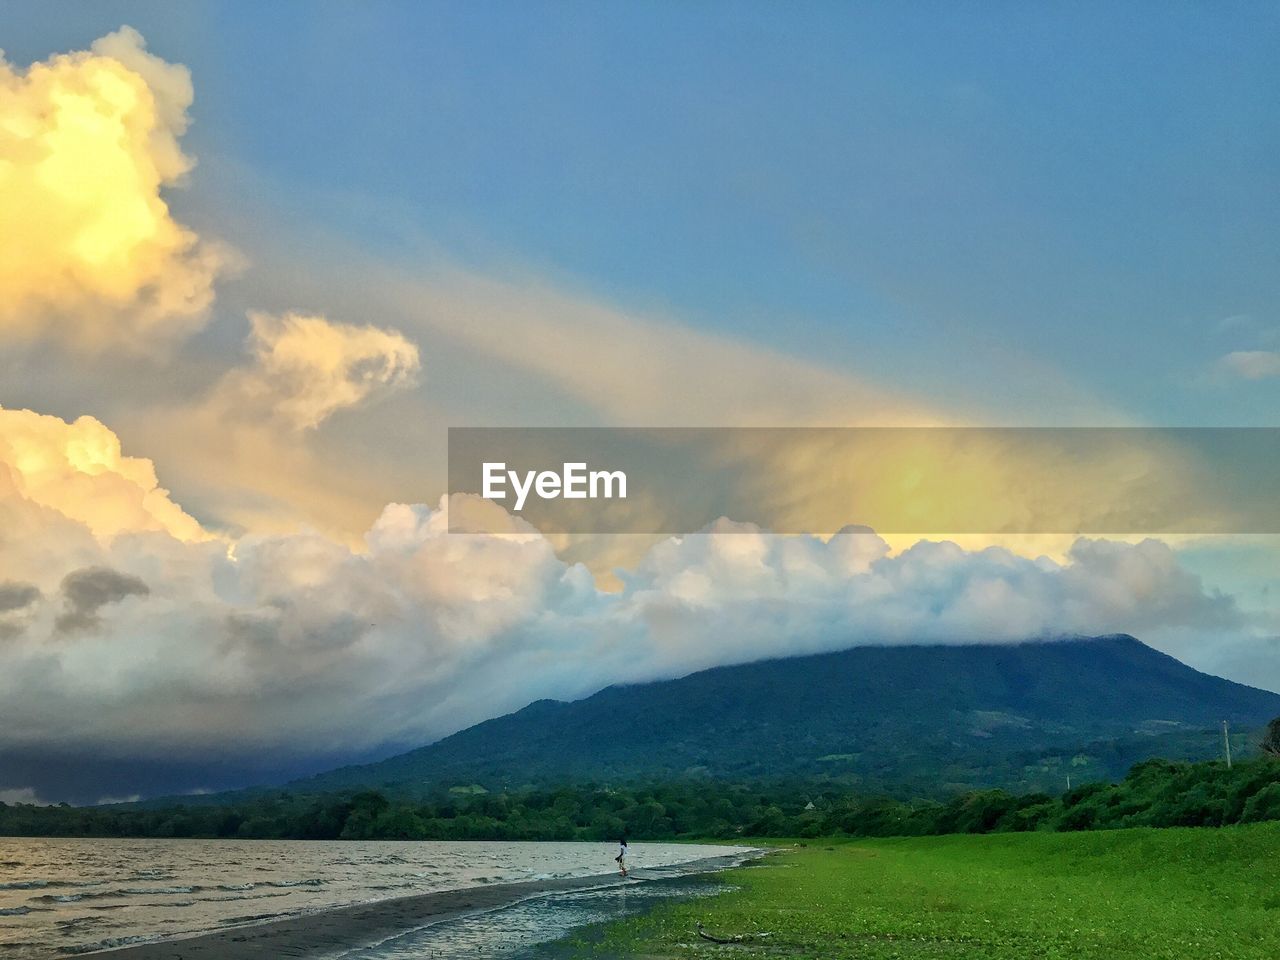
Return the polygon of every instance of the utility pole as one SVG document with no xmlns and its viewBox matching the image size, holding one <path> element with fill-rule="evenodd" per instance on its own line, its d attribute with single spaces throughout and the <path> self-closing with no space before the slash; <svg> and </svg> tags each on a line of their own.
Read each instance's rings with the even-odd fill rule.
<svg viewBox="0 0 1280 960">
<path fill-rule="evenodd" d="M 1231 748 L 1229 736 L 1229 724 L 1227 720 L 1222 720 L 1223 739 L 1225 752 L 1226 764 L 1229 771 L 1232 767 L 1232 763 Z"/>
</svg>

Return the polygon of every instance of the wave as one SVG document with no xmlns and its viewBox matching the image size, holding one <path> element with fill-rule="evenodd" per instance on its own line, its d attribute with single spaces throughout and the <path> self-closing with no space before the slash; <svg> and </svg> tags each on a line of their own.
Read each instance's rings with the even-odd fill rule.
<svg viewBox="0 0 1280 960">
<path fill-rule="evenodd" d="M 329 882 L 320 878 L 307 878 L 293 881 L 266 881 L 242 884 L 223 884 L 214 886 L 196 885 L 181 885 L 157 887 L 123 887 L 104 890 L 68 893 L 48 893 L 30 898 L 30 902 L 66 904 L 94 900 L 142 897 L 188 895 L 203 892 L 216 891 L 230 893 L 249 893 L 260 888 L 268 888 L 285 891 L 300 888 L 317 888 Z M 73 884 L 58 884 L 30 881 L 12 889 L 43 889 L 49 886 L 73 886 Z M 220 899 L 231 900 L 252 898 L 244 897 L 227 897 L 223 898 L 201 898 L 207 900 Z M 273 894 L 260 894 L 260 896 L 286 896 L 286 892 Z M 98 886 L 100 882 L 80 886 Z M 177 905 L 170 901 L 168 905 Z"/>
<path fill-rule="evenodd" d="M 141 935 L 109 938 L 93 943 L 61 947 L 62 952 L 70 954 L 81 954 L 118 948 L 148 942 L 154 939 L 154 937 Z"/>
<path fill-rule="evenodd" d="M 77 929 L 81 927 L 94 925 L 108 922 L 107 918 L 99 916 L 80 916 L 55 921 L 55 926 L 64 931 Z"/>
<path fill-rule="evenodd" d="M 174 886 L 170 887 L 134 888 L 123 888 L 110 894 L 100 894 L 101 896 L 116 895 L 153 895 L 176 894 L 188 894 L 204 888 L 197 886 Z"/>
<path fill-rule="evenodd" d="M 62 903 L 78 903 L 86 900 L 107 899 L 126 897 L 186 894 L 193 893 L 202 888 L 194 886 L 139 888 L 120 888 L 102 891 L 60 894 L 46 894 L 30 898 L 31 902 Z"/>
<path fill-rule="evenodd" d="M 54 888 L 83 888 L 103 885 L 105 880 L 84 881 L 62 880 L 53 880 L 38 878 L 33 879 L 0 883 L 0 890 L 18 890 Z"/>
<path fill-rule="evenodd" d="M 246 915 L 222 919 L 218 921 L 220 925 L 234 925 L 257 922 L 289 916 L 290 914 L 286 912 L 279 912 L 277 913 L 269 913 Z"/>
</svg>

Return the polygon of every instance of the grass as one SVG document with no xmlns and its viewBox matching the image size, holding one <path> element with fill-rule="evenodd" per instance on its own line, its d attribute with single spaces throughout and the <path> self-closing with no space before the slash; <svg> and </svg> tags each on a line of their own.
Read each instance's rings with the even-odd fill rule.
<svg viewBox="0 0 1280 960">
<path fill-rule="evenodd" d="M 560 956 L 600 958 L 778 957 L 799 958 L 972 958 L 976 960 L 1091 960 L 1207 960 L 1213 958 L 1272 960 L 1280 956 L 1280 823 L 1240 827 L 1117 830 L 1066 834 L 1043 833 L 811 842 L 770 856 L 763 865 L 743 868 L 725 876 L 736 889 L 714 898 L 661 905 L 651 913 L 591 929 L 562 945 Z M 742 942 L 724 947 L 698 939 L 696 922 L 718 936 L 744 935 Z"/>
</svg>

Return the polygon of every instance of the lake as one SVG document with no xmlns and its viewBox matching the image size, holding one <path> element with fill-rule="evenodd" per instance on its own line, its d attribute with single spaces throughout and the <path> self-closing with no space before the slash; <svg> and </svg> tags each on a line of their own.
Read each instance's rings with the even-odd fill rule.
<svg viewBox="0 0 1280 960">
<path fill-rule="evenodd" d="M 34 960 L 290 917 L 354 903 L 497 883 L 588 876 L 612 872 L 616 845 L 601 843 L 438 841 L 313 841 L 0 839 L 0 956 L 8 960 Z M 674 883 L 628 884 L 620 891 L 585 891 L 549 899 L 547 909 L 517 903 L 499 924 L 481 918 L 457 923 L 438 936 L 466 939 L 471 957 L 486 938 L 511 939 L 512 929 L 532 943 L 572 926 L 636 908 L 646 896 L 685 895 L 696 891 L 680 887 L 678 864 L 745 851 L 741 848 L 708 845 L 637 843 L 630 848 L 633 865 L 640 874 L 670 877 Z M 421 931 L 400 942 L 350 953 L 361 958 L 414 956 Z M 507 951 L 494 940 L 494 955 Z"/>
</svg>

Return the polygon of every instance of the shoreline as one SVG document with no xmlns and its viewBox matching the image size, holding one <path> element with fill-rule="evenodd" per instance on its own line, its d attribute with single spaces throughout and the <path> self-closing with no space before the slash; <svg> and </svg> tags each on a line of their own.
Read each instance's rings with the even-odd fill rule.
<svg viewBox="0 0 1280 960">
<path fill-rule="evenodd" d="M 396 936 L 432 925 L 503 908 L 554 893 L 610 887 L 644 881 L 648 878 L 621 879 L 615 872 L 576 877 L 522 881 L 422 893 L 343 906 L 260 923 L 83 953 L 79 956 L 125 960 L 280 960 L 284 958 L 320 958 L 342 951 L 372 946 Z M 662 872 L 661 878 L 715 873 L 733 867 L 761 855 L 755 850 L 652 868 Z"/>
</svg>

